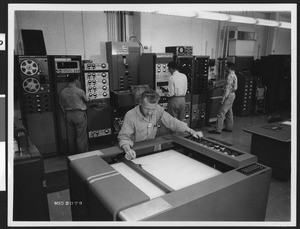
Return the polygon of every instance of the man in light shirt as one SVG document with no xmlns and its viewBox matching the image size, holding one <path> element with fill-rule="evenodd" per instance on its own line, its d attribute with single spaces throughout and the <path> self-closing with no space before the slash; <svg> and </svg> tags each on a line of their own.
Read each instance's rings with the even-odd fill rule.
<svg viewBox="0 0 300 229">
<path fill-rule="evenodd" d="M 184 119 L 185 113 L 185 108 L 186 104 L 185 97 L 187 90 L 187 78 L 185 74 L 179 72 L 178 69 L 177 63 L 173 61 L 168 63 L 168 68 L 171 75 L 169 79 L 168 88 L 168 90 L 161 89 L 166 92 L 166 95 L 170 97 L 168 101 L 167 108 L 168 113 L 169 113 L 174 117 L 181 121 Z"/>
<path fill-rule="evenodd" d="M 119 146 L 124 150 L 125 154 L 125 158 L 128 160 L 134 159 L 136 157 L 136 153 L 132 148 L 135 142 L 143 141 L 156 138 L 155 137 L 158 129 L 158 125 L 160 122 L 166 127 L 174 131 L 181 132 L 187 132 L 196 138 L 202 138 L 203 136 L 201 131 L 197 132 L 187 126 L 187 124 L 173 117 L 160 106 L 157 104 L 160 98 L 157 92 L 151 89 L 143 92 L 141 96 L 139 105 L 134 108 L 130 110 L 126 113 L 122 127 L 118 135 Z"/>
<path fill-rule="evenodd" d="M 235 91 L 237 90 L 238 82 L 237 77 L 235 73 L 235 64 L 228 61 L 226 69 L 228 73 L 226 80 L 226 84 L 223 96 L 221 102 L 221 106 L 217 115 L 217 121 L 216 125 L 214 129 L 208 131 L 209 133 L 216 134 L 221 134 L 222 131 L 231 132 L 233 131 L 233 113 L 232 108 L 235 98 Z M 224 127 L 223 129 L 223 125 L 224 123 Z"/>
</svg>

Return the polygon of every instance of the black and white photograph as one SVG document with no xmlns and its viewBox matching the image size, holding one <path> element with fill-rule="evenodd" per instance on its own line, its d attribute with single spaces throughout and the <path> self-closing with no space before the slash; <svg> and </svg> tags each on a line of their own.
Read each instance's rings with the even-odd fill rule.
<svg viewBox="0 0 300 229">
<path fill-rule="evenodd" d="M 1 53 L 1 61 L 8 65 L 3 82 L 7 84 L 0 94 L 2 129 L 6 129 L 2 136 L 0 187 L 5 194 L 5 219 L 8 227 L 141 227 L 153 226 L 168 227 L 297 227 L 297 4 L 288 2 L 274 3 L 161 3 L 150 4 L 130 3 L 124 4 L 94 3 L 11 3 L 7 2 L 7 31 L 0 31 L 0 40 L 6 44 Z"/>
</svg>

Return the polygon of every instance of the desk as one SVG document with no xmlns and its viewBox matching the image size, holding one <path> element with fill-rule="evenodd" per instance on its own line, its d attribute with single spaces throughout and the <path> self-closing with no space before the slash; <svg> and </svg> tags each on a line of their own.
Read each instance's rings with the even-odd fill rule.
<svg viewBox="0 0 300 229">
<path fill-rule="evenodd" d="M 277 178 L 281 180 L 287 181 L 290 179 L 291 161 L 291 125 L 287 122 L 277 122 L 271 123 L 250 127 L 244 128 L 244 131 L 252 134 L 251 147 L 251 154 L 258 156 L 258 161 L 272 168 L 272 176 Z"/>
</svg>

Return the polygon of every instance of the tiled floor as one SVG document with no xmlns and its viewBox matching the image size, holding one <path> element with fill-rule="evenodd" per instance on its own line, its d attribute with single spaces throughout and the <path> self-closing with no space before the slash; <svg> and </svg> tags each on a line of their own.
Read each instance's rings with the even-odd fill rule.
<svg viewBox="0 0 300 229">
<path fill-rule="evenodd" d="M 290 182 L 284 182 L 272 177 L 271 182 L 268 202 L 265 221 L 290 221 L 291 217 L 291 202 L 291 188 Z M 218 140 L 227 142 L 233 145 L 233 147 L 248 153 L 250 153 L 251 139 L 251 134 L 247 133 L 242 130 L 246 127 L 267 123 L 268 115 L 252 115 L 254 116 L 240 117 L 235 117 L 234 122 L 234 130 L 232 133 L 224 132 L 220 135 L 210 134 L 206 132 L 212 127 L 205 127 L 201 129 L 205 137 L 212 137 Z M 69 201 L 69 189 L 58 192 L 49 194 L 48 195 L 48 199 L 50 214 L 50 219 L 53 221 L 68 221 L 72 220 L 70 206 L 62 206 L 56 205 L 57 201 Z M 67 167 L 66 156 L 60 156 L 58 157 L 48 158 L 44 160 L 45 168 L 46 173 L 66 169 Z M 286 112 L 281 112 L 280 114 L 285 119 L 291 119 L 290 114 Z"/>
</svg>

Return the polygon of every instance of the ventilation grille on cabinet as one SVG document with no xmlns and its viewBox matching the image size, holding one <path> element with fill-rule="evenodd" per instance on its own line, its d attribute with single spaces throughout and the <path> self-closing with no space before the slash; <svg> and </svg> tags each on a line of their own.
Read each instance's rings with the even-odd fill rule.
<svg viewBox="0 0 300 229">
<path fill-rule="evenodd" d="M 237 170 L 238 171 L 248 176 L 253 174 L 266 168 L 265 166 L 255 163 L 253 164 L 252 164 Z"/>
</svg>

